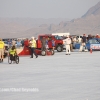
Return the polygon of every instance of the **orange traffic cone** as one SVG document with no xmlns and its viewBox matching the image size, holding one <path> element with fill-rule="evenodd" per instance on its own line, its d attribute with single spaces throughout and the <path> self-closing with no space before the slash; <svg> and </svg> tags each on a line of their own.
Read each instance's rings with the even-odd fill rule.
<svg viewBox="0 0 100 100">
<path fill-rule="evenodd" d="M 90 53 L 92 53 L 92 48 L 90 48 Z"/>
</svg>

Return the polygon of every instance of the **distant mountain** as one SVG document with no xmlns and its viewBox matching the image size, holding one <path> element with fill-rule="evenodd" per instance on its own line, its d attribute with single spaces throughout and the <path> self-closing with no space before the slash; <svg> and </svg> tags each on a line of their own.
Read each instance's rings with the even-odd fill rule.
<svg viewBox="0 0 100 100">
<path fill-rule="evenodd" d="M 0 18 L 0 37 L 6 38 L 7 37 L 29 37 L 34 36 L 36 37 L 40 34 L 47 34 L 61 32 L 69 32 L 70 34 L 74 34 L 81 35 L 85 33 L 86 34 L 90 34 L 94 35 L 96 34 L 100 34 L 100 2 L 97 2 L 99 3 L 89 9 L 86 13 L 87 14 L 85 14 L 80 18 L 69 20 L 67 18 L 63 19 L 41 19 L 25 18 Z"/>
<path fill-rule="evenodd" d="M 90 15 L 100 15 L 100 2 L 98 2 L 95 6 L 91 7 L 86 13 L 87 14 L 85 14 L 81 17 L 86 17 Z"/>
<path fill-rule="evenodd" d="M 74 19 L 70 21 L 61 21 L 58 25 L 52 24 L 46 25 L 42 24 L 44 25 L 40 25 L 40 27 L 34 28 L 29 29 L 26 33 L 26 31 L 22 34 L 26 35 L 24 36 L 31 35 L 32 31 L 36 37 L 37 35 L 38 37 L 38 34 L 46 33 L 50 33 L 65 32 L 70 32 L 70 34 L 75 34 L 80 35 L 84 34 L 84 33 L 88 35 L 89 34 L 95 35 L 96 34 L 100 34 L 100 2 L 98 2 L 95 6 L 91 7 L 86 13 L 87 14 L 85 14 L 80 18 Z M 30 34 L 27 34 L 28 33 Z"/>
<path fill-rule="evenodd" d="M 70 19 L 64 18 L 56 18 L 58 19 L 52 18 L 47 19 L 39 18 L 0 18 L 0 37 L 17 37 L 24 36 L 24 32 L 27 32 L 25 33 L 29 34 L 28 30 L 31 30 L 31 28 L 35 28 L 35 29 L 36 31 L 35 30 L 36 33 L 34 33 L 34 31 L 31 32 L 31 34 L 35 34 L 40 30 L 41 29 L 37 30 L 36 29 L 38 29 L 38 26 L 40 28 L 46 25 L 47 26 L 53 23 L 53 24 L 57 25 L 58 24 L 62 21 L 66 21 L 67 19 L 67 21 Z"/>
</svg>

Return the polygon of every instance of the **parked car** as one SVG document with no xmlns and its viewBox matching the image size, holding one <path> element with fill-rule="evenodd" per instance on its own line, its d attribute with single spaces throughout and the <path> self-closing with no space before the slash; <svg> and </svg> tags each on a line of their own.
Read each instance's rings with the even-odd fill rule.
<svg viewBox="0 0 100 100">
<path fill-rule="evenodd" d="M 87 49 L 90 50 L 90 49 L 95 50 L 100 50 L 100 43 L 97 39 L 93 38 L 94 39 L 89 39 L 86 44 Z M 75 45 L 75 49 L 79 49 L 81 44 L 82 43 L 76 43 Z"/>
</svg>

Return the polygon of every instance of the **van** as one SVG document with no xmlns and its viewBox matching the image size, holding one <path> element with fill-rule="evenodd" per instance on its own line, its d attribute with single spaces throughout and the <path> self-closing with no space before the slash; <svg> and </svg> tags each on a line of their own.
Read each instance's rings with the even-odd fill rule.
<svg viewBox="0 0 100 100">
<path fill-rule="evenodd" d="M 65 37 L 70 35 L 70 33 L 52 33 L 52 35 L 54 35 L 63 36 L 61 37 L 65 36 Z"/>
</svg>

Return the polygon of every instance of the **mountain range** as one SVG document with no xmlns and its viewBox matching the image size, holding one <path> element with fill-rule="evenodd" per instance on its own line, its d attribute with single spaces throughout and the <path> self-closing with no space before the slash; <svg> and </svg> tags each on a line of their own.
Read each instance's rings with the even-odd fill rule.
<svg viewBox="0 0 100 100">
<path fill-rule="evenodd" d="M 40 34 L 47 34 L 61 32 L 59 33 L 68 32 L 71 34 L 75 35 L 75 34 L 79 35 L 86 34 L 93 34 L 91 35 L 99 34 L 100 32 L 100 2 L 98 2 L 95 6 L 91 7 L 81 18 L 73 19 L 71 20 L 66 18 L 64 19 L 52 19 L 54 18 L 50 19 L 40 19 L 36 18 L 38 19 L 30 18 L 0 18 L 0 37 L 3 38 L 21 37 L 29 37 L 33 36 L 37 37 Z"/>
</svg>

